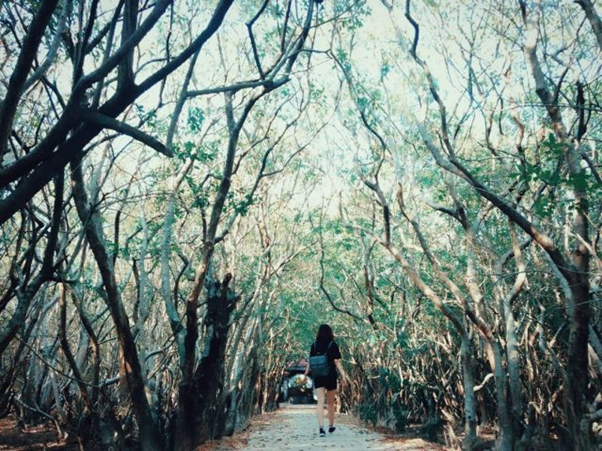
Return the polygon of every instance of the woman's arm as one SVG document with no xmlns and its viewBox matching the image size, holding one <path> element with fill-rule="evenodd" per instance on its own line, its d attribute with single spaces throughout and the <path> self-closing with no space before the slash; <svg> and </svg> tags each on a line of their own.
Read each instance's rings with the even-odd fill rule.
<svg viewBox="0 0 602 451">
<path fill-rule="evenodd" d="M 307 365 L 304 375 L 305 373 L 305 376 L 309 375 L 309 374 L 311 370 L 309 361 L 313 353 L 314 348 L 314 344 L 311 345 L 309 357 L 307 360 Z"/>
<path fill-rule="evenodd" d="M 344 370 L 340 359 L 336 359 L 335 358 L 334 363 L 339 373 L 344 380 L 348 382 L 350 380 L 349 379 L 345 371 Z"/>
</svg>

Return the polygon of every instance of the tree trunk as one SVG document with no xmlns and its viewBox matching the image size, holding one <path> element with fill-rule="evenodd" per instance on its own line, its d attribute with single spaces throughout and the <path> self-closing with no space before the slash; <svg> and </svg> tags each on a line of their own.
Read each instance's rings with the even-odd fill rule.
<svg viewBox="0 0 602 451">
<path fill-rule="evenodd" d="M 477 432 L 477 421 L 475 387 L 473 360 L 474 351 L 470 338 L 466 333 L 461 336 L 461 358 L 463 377 L 465 420 L 465 437 L 462 446 L 463 451 L 472 451 L 476 446 L 478 441 Z"/>
<path fill-rule="evenodd" d="M 203 355 L 195 372 L 194 383 L 198 406 L 194 419 L 195 429 L 195 445 L 198 446 L 221 432 L 215 430 L 215 421 L 221 417 L 220 412 L 216 411 L 217 403 L 224 384 L 223 380 L 226 356 L 226 346 L 228 338 L 230 316 L 237 300 L 234 294 L 228 287 L 232 276 L 228 273 L 222 282 L 213 282 L 208 290 L 207 303 L 207 312 L 204 322 L 205 338 L 205 347 Z"/>
<path fill-rule="evenodd" d="M 192 382 L 189 386 L 181 385 L 179 390 L 180 400 L 184 405 L 179 408 L 176 424 L 177 433 L 175 446 L 176 450 L 188 450 L 193 449 L 214 436 L 216 432 L 214 429 L 215 421 L 221 417 L 216 410 L 217 404 L 223 385 L 226 347 L 228 336 L 230 316 L 235 304 L 236 299 L 229 287 L 232 275 L 228 274 L 222 282 L 211 282 L 207 295 L 207 312 L 203 323 L 204 335 L 204 348 Z"/>
<path fill-rule="evenodd" d="M 89 207 L 81 167 L 81 161 L 77 161 L 72 164 L 72 186 L 74 199 L 79 217 L 85 228 L 86 237 L 98 266 L 106 293 L 105 301 L 113 319 L 125 365 L 124 366 L 132 405 L 138 424 L 141 449 L 145 451 L 160 451 L 164 449 L 162 444 L 163 440 L 151 412 L 145 391 L 145 385 L 134 338 L 131 331 L 128 317 L 124 307 L 111 260 L 105 246 L 105 242 L 102 230 L 102 225 L 98 213 Z"/>
<path fill-rule="evenodd" d="M 503 363 L 501 345 L 494 339 L 491 344 L 493 350 L 495 365 L 494 372 L 496 388 L 496 396 L 498 415 L 498 421 L 499 433 L 496 442 L 496 451 L 513 451 L 515 438 L 514 433 L 513 424 L 507 399 L 507 381 Z"/>
</svg>

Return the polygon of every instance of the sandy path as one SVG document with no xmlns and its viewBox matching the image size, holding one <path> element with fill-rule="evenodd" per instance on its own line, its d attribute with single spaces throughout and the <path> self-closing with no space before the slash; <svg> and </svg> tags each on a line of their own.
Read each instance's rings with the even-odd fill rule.
<svg viewBox="0 0 602 451">
<path fill-rule="evenodd" d="M 430 443 L 418 438 L 392 438 L 361 426 L 357 422 L 345 415 L 336 415 L 337 428 L 334 434 L 328 434 L 323 438 L 318 436 L 317 421 L 315 415 L 315 406 L 309 405 L 293 405 L 283 404 L 280 410 L 272 414 L 262 415 L 255 419 L 248 430 L 240 436 L 213 444 L 211 448 L 204 448 L 219 451 L 233 450 L 242 451 L 316 451 L 327 450 L 364 451 L 368 450 L 383 451 L 441 451 L 446 449 L 438 445 Z"/>
</svg>

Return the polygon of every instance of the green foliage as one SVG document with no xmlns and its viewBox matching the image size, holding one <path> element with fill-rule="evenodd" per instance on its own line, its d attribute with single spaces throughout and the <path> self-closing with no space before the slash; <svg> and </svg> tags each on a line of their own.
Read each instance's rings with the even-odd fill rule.
<svg viewBox="0 0 602 451">
<path fill-rule="evenodd" d="M 345 73 L 349 73 L 352 71 L 352 67 L 348 52 L 344 49 L 340 47 L 336 49 L 336 55 L 339 62 L 342 66 L 343 70 Z"/>
<path fill-rule="evenodd" d="M 177 144 L 174 145 L 174 152 L 179 160 L 191 159 L 202 163 L 206 163 L 214 161 L 218 152 L 218 142 L 212 141 L 208 142 L 204 142 L 198 145 L 191 141 L 185 141 L 183 145 Z"/>
<path fill-rule="evenodd" d="M 409 213 L 416 218 L 442 270 L 466 293 L 467 235 L 459 222 L 423 205 L 422 198 L 452 208 L 451 185 L 470 222 L 479 222 L 475 248 L 478 283 L 484 295 L 485 319 L 495 325 L 500 319 L 498 293 L 511 288 L 516 264 L 510 259 L 502 275 L 492 274 L 496 259 L 511 250 L 506 216 L 485 202 L 472 186 L 434 163 L 413 119 L 424 120 L 443 156 L 449 156 L 442 142 L 441 116 L 420 66 L 415 64 L 389 29 L 362 30 L 371 12 L 366 1 L 343 0 L 319 6 L 306 46 L 293 71 L 290 82 L 257 103 L 240 134 L 237 162 L 220 227 L 236 212 L 238 221 L 217 245 L 210 269 L 217 275 L 233 272 L 236 291 L 244 298 L 255 292 L 253 302 L 237 308 L 232 330 L 267 346 L 257 346 L 257 366 L 268 351 L 285 359 L 292 354 L 304 357 L 320 323 L 331 323 L 342 349 L 344 364 L 361 385 L 359 417 L 375 425 L 384 420 L 401 432 L 419 417 L 431 417 L 421 432 L 435 439 L 442 423 L 436 415 L 440 396 L 461 415 L 461 377 L 458 334 L 438 308 L 413 285 L 402 268 L 377 240 L 383 237 L 382 203 L 361 183 L 362 176 L 373 181 L 376 174 L 391 211 L 391 241 L 427 285 L 435 291 L 462 322 L 471 323 L 426 258 L 394 198 L 397 181 L 411 186 L 404 193 Z M 574 206 L 575 190 L 591 195 L 592 226 L 598 229 L 600 186 L 585 165 L 582 175 L 567 175 L 566 146 L 551 133 L 541 144 L 540 130 L 549 130 L 549 118 L 528 80 L 523 63 L 513 64 L 511 86 L 506 90 L 500 55 L 489 56 L 503 46 L 511 53 L 520 50 L 523 30 L 499 26 L 495 12 L 507 12 L 502 4 L 484 7 L 487 19 L 480 25 L 472 16 L 481 4 L 470 4 L 470 12 L 453 3 L 443 8 L 434 0 L 412 5 L 421 27 L 419 54 L 428 63 L 446 110 L 448 130 L 458 158 L 494 192 L 509 198 L 508 186 L 524 192 L 520 207 L 551 221 L 534 221 L 565 251 L 559 236 L 566 233 L 569 248 L 575 236 L 559 227 Z M 174 144 L 175 159 L 154 161 L 129 173 L 138 160 L 129 153 L 113 151 L 110 177 L 100 174 L 103 184 L 98 208 L 106 232 L 108 253 L 117 256 L 116 273 L 127 311 L 131 311 L 135 282 L 130 275 L 132 260 L 139 256 L 142 240 L 137 212 L 121 215 L 119 244 L 112 240 L 115 206 L 122 198 L 134 211 L 137 202 L 148 202 L 148 268 L 152 290 L 159 291 L 162 281 L 161 253 L 163 209 L 170 194 L 168 183 L 188 160 L 194 163 L 177 194 L 169 270 L 173 280 L 178 276 L 178 310 L 183 313 L 182 299 L 191 291 L 203 229 L 202 217 L 211 206 L 223 167 L 220 154 L 227 142 L 222 95 L 190 100 Z M 531 333 L 529 324 L 541 325 L 541 339 L 556 339 L 554 350 L 562 361 L 566 358 L 567 316 L 558 285 L 535 244 L 523 253 L 530 281 L 514 303 L 519 333 Z M 199 57 L 204 87 L 258 78 L 247 34 L 236 35 L 264 2 L 244 0 L 228 27 Z M 142 70 L 149 72 L 160 66 L 168 32 L 170 53 L 177 55 L 190 41 L 210 10 L 193 2 L 175 3 L 163 28 L 140 54 Z M 158 90 L 128 110 L 129 119 L 161 138 L 182 79 L 180 69 Z M 265 69 L 277 64 L 287 2 L 271 2 L 254 26 L 258 54 Z M 51 114 L 34 103 L 18 111 L 26 120 L 16 136 L 24 142 L 12 150 L 16 155 L 47 132 Z M 276 140 L 285 125 L 292 126 L 267 161 L 266 174 L 282 167 L 287 158 L 309 139 L 314 141 L 280 173 L 264 178 L 255 198 L 249 193 L 263 151 Z M 91 298 L 86 308 L 99 301 L 98 269 L 89 257 L 74 271 Z M 568 47 L 563 44 L 561 56 L 578 68 L 593 66 L 577 48 L 586 42 L 584 28 Z M 553 41 L 552 2 L 547 1 L 542 21 L 551 32 L 542 34 L 542 48 L 554 55 L 558 49 Z M 289 18 L 286 43 L 294 42 L 306 3 L 300 2 Z M 599 111 L 585 107 L 591 118 L 584 142 L 599 143 Z M 173 334 L 166 323 L 160 324 L 164 309 L 155 309 L 153 337 L 162 342 Z M 65 201 L 65 243 L 73 243 L 77 234 L 70 201 Z M 559 86 L 559 98 L 568 105 L 575 96 L 573 70 Z M 517 114 L 524 126 L 525 163 L 515 166 L 521 155 L 516 153 Z M 51 190 L 30 205 L 46 223 Z M 600 82 L 583 73 L 589 103 L 600 95 Z M 256 91 L 244 89 L 234 94 L 234 116 Z M 363 120 L 388 140 L 389 152 L 382 152 Z M 548 379 L 538 387 L 546 404 L 557 387 Z M 318 286 L 321 277 L 335 304 L 353 316 L 334 310 Z M 450 29 L 459 23 L 471 25 L 456 36 L 473 41 L 458 45 Z M 479 349 L 475 354 L 478 380 L 483 380 L 486 362 Z M 86 63 L 92 68 L 103 59 L 102 45 L 91 52 Z M 38 247 L 31 241 L 28 252 L 41 257 L 46 233 L 42 230 Z M 264 226 L 271 245 L 267 253 L 256 230 Z M 562 109 L 567 126 L 575 120 L 577 107 Z M 3 250 L 17 245 L 13 236 L 0 234 Z M 67 244 L 64 260 L 77 263 L 77 251 Z M 86 166 L 97 167 L 97 153 L 91 146 Z M 95 24 L 94 37 L 109 17 L 106 10 Z M 329 44 L 341 65 L 330 69 Z M 65 68 L 53 68 L 46 73 L 51 83 Z M 329 195 L 319 192 L 323 181 L 331 176 Z M 112 81 L 97 86 L 111 96 Z M 600 166 L 599 151 L 592 149 L 593 165 Z M 341 67 L 351 81 L 341 87 Z M 546 357 L 538 355 L 538 364 L 546 371 Z M 494 383 L 477 395 L 485 400 Z M 34 232 L 24 227 L 25 241 Z M 559 80 L 553 69 L 546 77 Z M 520 242 L 527 236 L 517 227 Z M 557 63 L 550 57 L 545 70 Z M 509 104 L 509 89 L 517 99 Z M 147 52 L 156 61 L 143 61 Z M 339 218 L 338 201 L 346 221 Z M 376 324 L 366 321 L 368 311 Z M 75 0 L 74 11 L 83 3 Z M 322 135 L 315 131 L 324 124 Z"/>
<path fill-rule="evenodd" d="M 237 213 L 243 217 L 247 215 L 249 208 L 253 205 L 254 201 L 253 197 L 250 193 L 246 193 L 243 195 L 243 199 L 235 203 L 234 208 L 234 209 Z"/>
<path fill-rule="evenodd" d="M 359 406 L 359 415 L 361 420 L 371 423 L 375 427 L 377 423 L 379 418 L 379 411 L 378 406 L 374 403 L 364 403 Z"/>
<path fill-rule="evenodd" d="M 575 192 L 584 192 L 590 195 L 597 195 L 602 187 L 588 170 L 584 170 L 579 174 L 566 174 L 563 163 L 566 158 L 567 144 L 557 141 L 555 135 L 550 133 L 547 138 L 543 141 L 539 150 L 539 163 L 533 164 L 526 161 L 522 164 L 517 165 L 518 172 L 512 174 L 513 177 L 517 177 L 524 183 L 529 183 L 533 181 L 542 182 L 550 187 L 559 189 L 561 193 L 548 192 L 539 196 L 534 202 L 534 210 L 541 217 L 550 218 L 560 205 L 566 203 L 573 205 L 573 196 L 557 197 L 566 191 Z"/>
<path fill-rule="evenodd" d="M 578 191 L 591 191 L 599 190 L 602 186 L 595 182 L 594 178 L 588 171 L 584 171 L 580 174 L 575 175 L 571 174 L 564 178 L 560 170 L 561 164 L 561 160 L 565 158 L 567 144 L 557 141 L 554 134 L 549 134 L 548 138 L 542 142 L 540 153 L 540 163 L 533 165 L 529 163 L 522 165 L 518 165 L 519 172 L 512 175 L 521 177 L 523 181 L 528 182 L 536 180 L 542 181 L 553 187 L 562 186 Z"/>
<path fill-rule="evenodd" d="M 338 15 L 343 14 L 339 22 L 342 28 L 352 31 L 359 29 L 363 26 L 363 20 L 372 12 L 366 1 L 362 1 L 350 3 L 343 1 L 334 2 L 334 9 L 333 14 Z"/>
<path fill-rule="evenodd" d="M 157 120 L 156 112 L 153 110 L 146 111 L 148 110 L 141 104 L 135 103 L 134 106 L 134 111 L 138 118 L 140 122 L 144 123 L 147 128 L 152 129 L 156 128 L 156 118 Z"/>
<path fill-rule="evenodd" d="M 432 418 L 428 420 L 425 424 L 421 425 L 420 429 L 420 434 L 428 440 L 432 441 L 436 441 L 443 429 L 444 423 L 442 419 L 438 415 L 436 418 Z"/>
<path fill-rule="evenodd" d="M 403 433 L 406 431 L 407 427 L 410 423 L 409 418 L 409 409 L 405 406 L 397 403 L 393 405 L 393 414 L 395 423 L 394 424 L 395 432 L 399 433 Z"/>
<path fill-rule="evenodd" d="M 385 79 L 390 72 L 391 71 L 391 67 L 390 63 L 386 60 L 384 60 L 380 68 L 380 77 L 381 81 Z"/>
<path fill-rule="evenodd" d="M 205 116 L 202 109 L 198 107 L 191 106 L 188 111 L 187 124 L 188 127 L 191 132 L 196 133 L 201 130 L 205 120 Z"/>
<path fill-rule="evenodd" d="M 194 177 L 190 176 L 186 176 L 185 179 L 187 186 L 191 189 L 193 199 L 190 205 L 195 208 L 204 209 L 209 206 L 209 193 L 207 189 L 200 186 L 197 182 Z"/>
</svg>

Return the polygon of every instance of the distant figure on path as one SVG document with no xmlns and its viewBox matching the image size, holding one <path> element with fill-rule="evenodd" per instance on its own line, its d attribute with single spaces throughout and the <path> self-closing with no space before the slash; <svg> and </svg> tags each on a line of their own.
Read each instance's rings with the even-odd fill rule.
<svg viewBox="0 0 602 451">
<path fill-rule="evenodd" d="M 334 335 L 330 326 L 325 323 L 319 326 L 315 342 L 311 346 L 309 363 L 305 373 L 307 376 L 312 370 L 311 365 L 312 357 L 319 356 L 326 356 L 326 360 L 328 367 L 326 375 L 319 375 L 313 374 L 314 384 L 317 395 L 317 417 L 319 425 L 319 433 L 320 437 L 325 437 L 324 424 L 324 413 L 323 411 L 325 396 L 326 395 L 328 407 L 329 429 L 329 433 L 335 432 L 334 417 L 334 413 L 337 384 L 337 368 L 341 377 L 347 382 L 348 378 L 340 362 L 341 354 L 338 346 L 334 339 Z M 314 373 L 318 372 L 318 368 L 315 368 Z"/>
</svg>

